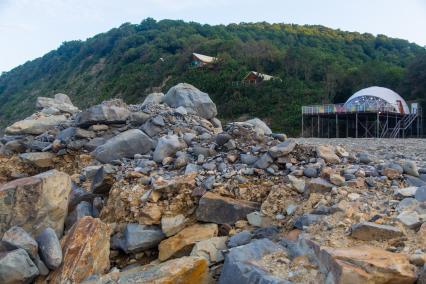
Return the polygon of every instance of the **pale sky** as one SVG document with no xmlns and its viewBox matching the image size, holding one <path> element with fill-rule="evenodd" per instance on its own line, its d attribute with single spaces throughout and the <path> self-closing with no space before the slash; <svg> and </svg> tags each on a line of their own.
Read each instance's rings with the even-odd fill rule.
<svg viewBox="0 0 426 284">
<path fill-rule="evenodd" d="M 94 0 L 0 0 L 0 72 L 9 70 L 32 59 L 39 57 L 56 48 L 64 41 L 84 39 L 118 26 L 125 22 L 140 23 L 143 18 L 151 17 L 157 20 L 166 19 L 179 19 L 211 24 L 221 24 L 266 21 L 272 23 L 318 24 L 349 31 L 368 32 L 374 34 L 381 34 L 404 39 L 426 46 L 426 0 L 243 0 Z"/>
</svg>

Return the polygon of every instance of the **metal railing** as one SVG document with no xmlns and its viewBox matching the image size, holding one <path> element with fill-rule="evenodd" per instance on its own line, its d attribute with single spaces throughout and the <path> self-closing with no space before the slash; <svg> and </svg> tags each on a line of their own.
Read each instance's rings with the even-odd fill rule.
<svg viewBox="0 0 426 284">
<path fill-rule="evenodd" d="M 302 106 L 302 114 L 323 114 L 344 113 L 351 113 L 374 112 L 380 112 L 399 113 L 397 104 L 394 106 L 389 104 L 385 106 L 374 105 L 366 103 L 361 104 L 346 106 L 343 104 L 326 104 L 320 105 Z"/>
</svg>

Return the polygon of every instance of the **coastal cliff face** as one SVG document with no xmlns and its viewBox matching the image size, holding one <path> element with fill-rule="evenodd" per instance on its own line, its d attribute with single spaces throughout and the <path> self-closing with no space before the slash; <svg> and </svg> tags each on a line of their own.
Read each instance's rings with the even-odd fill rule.
<svg viewBox="0 0 426 284">
<path fill-rule="evenodd" d="M 38 112 L 7 127 L 0 141 L 0 283 L 218 283 L 412 283 L 425 281 L 426 213 L 426 144 L 423 140 L 325 139 L 289 139 L 284 133 L 275 133 L 262 121 L 256 118 L 222 125 L 215 104 L 209 95 L 188 84 L 177 84 L 165 94 L 153 93 L 143 104 L 129 105 L 118 99 L 109 100 L 80 111 L 65 94 L 37 100 Z"/>
</svg>

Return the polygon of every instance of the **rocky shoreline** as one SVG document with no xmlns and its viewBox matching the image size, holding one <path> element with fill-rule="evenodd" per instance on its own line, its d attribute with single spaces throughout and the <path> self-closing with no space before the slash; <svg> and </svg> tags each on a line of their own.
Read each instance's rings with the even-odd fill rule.
<svg viewBox="0 0 426 284">
<path fill-rule="evenodd" d="M 399 140 L 349 139 L 288 139 L 285 134 L 274 133 L 259 119 L 229 123 L 223 127 L 217 117 L 216 106 L 207 94 L 188 84 L 177 84 L 165 94 L 151 93 L 141 105 L 127 105 L 121 100 L 111 100 L 82 111 L 75 107 L 66 95 L 58 94 L 53 98 L 40 97 L 37 101 L 38 112 L 9 126 L 0 141 L 0 283 L 336 283 L 426 283 L 426 142 L 418 139 Z"/>
</svg>

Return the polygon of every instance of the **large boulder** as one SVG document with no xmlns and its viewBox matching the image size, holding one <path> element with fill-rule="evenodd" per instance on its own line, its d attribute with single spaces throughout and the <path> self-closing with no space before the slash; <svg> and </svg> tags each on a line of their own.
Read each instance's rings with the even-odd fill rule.
<svg viewBox="0 0 426 284">
<path fill-rule="evenodd" d="M 163 102 L 164 98 L 164 94 L 162 93 L 152 93 L 147 96 L 142 104 L 142 108 L 143 107 L 149 104 L 161 104 Z"/>
<path fill-rule="evenodd" d="M 0 283 L 5 284 L 27 283 L 31 283 L 35 277 L 39 275 L 39 271 L 37 267 L 31 259 L 28 254 L 25 250 L 20 248 L 12 251 L 0 254 Z"/>
<path fill-rule="evenodd" d="M 212 119 L 217 115 L 217 111 L 216 106 L 210 98 L 207 93 L 202 92 L 193 86 L 189 84 L 184 83 L 180 83 L 169 90 L 165 96 L 163 101 L 171 107 L 176 108 L 181 107 L 185 107 L 186 110 L 191 113 L 196 114 L 201 117 L 208 119 Z"/>
<path fill-rule="evenodd" d="M 18 226 L 14 226 L 9 229 L 9 230 L 5 232 L 2 238 L 2 241 L 14 246 L 18 248 L 22 248 L 23 249 L 28 253 L 31 258 L 36 258 L 38 254 L 38 245 L 36 241 L 22 228 Z"/>
<path fill-rule="evenodd" d="M 68 199 L 71 189 L 71 177 L 65 173 L 56 170 L 52 170 L 32 177 L 18 179 L 0 186 L 0 214 L 1 218 L 0 227 L 0 234 L 4 232 L 13 226 L 20 226 L 32 235 L 36 235 L 46 228 L 49 227 L 53 228 L 58 236 L 62 236 L 64 225 L 64 221 L 67 214 L 68 203 Z"/>
<path fill-rule="evenodd" d="M 59 268 L 50 273 L 47 279 L 48 283 L 80 283 L 89 276 L 95 274 L 102 274 L 108 271 L 110 264 L 109 260 L 110 246 L 110 227 L 99 219 L 95 219 L 91 217 L 82 217 L 72 228 L 66 236 L 62 239 L 63 261 Z"/>
<path fill-rule="evenodd" d="M 246 219 L 247 214 L 259 210 L 259 205 L 258 203 L 242 200 L 238 200 L 226 197 L 221 196 L 210 192 L 206 192 L 200 200 L 199 205 L 196 211 L 197 220 L 205 222 L 213 222 L 219 224 L 233 224 L 239 220 Z"/>
<path fill-rule="evenodd" d="M 264 122 L 258 118 L 254 118 L 246 121 L 244 122 L 252 125 L 255 131 L 256 132 L 260 134 L 267 135 L 271 135 L 272 133 L 271 129 L 267 126 L 265 122 Z"/>
<path fill-rule="evenodd" d="M 144 154 L 150 151 L 153 145 L 152 139 L 145 134 L 145 133 L 140 130 L 136 129 L 132 129 L 124 132 L 110 139 L 104 144 L 96 148 L 92 153 L 95 158 L 99 161 L 103 163 L 110 163 L 111 161 L 123 158 L 132 158 L 136 154 Z"/>
<path fill-rule="evenodd" d="M 16 122 L 10 126 L 5 129 L 6 134 L 14 135 L 27 134 L 35 135 L 39 135 L 54 128 L 67 120 L 67 117 L 63 115 L 58 115 L 46 116 L 31 117 L 17 122 Z"/>
<path fill-rule="evenodd" d="M 125 123 L 129 117 L 131 113 L 125 104 L 120 100 L 111 100 L 98 105 L 93 106 L 86 110 L 78 114 L 76 119 L 77 125 L 83 127 L 87 127 L 91 125 L 100 124 L 116 124 Z"/>
<path fill-rule="evenodd" d="M 79 109 L 73 105 L 69 97 L 65 94 L 58 93 L 52 98 L 42 97 L 38 97 L 36 103 L 36 107 L 40 109 L 49 108 L 53 108 L 58 110 L 62 112 L 73 114 L 79 111 Z"/>
<path fill-rule="evenodd" d="M 258 283 L 266 283 L 270 284 L 287 283 L 282 279 L 278 278 L 267 272 L 265 268 L 258 266 L 255 262 L 262 259 L 265 256 L 273 253 L 284 252 L 283 248 L 267 239 L 259 239 L 248 244 L 230 249 L 229 253 L 226 257 L 218 283 L 220 284 L 235 283 L 243 284 Z"/>
<path fill-rule="evenodd" d="M 184 143 L 179 140 L 178 136 L 174 135 L 166 135 L 168 136 L 164 136 L 159 139 L 157 145 L 153 154 L 153 159 L 157 162 L 161 162 L 166 158 L 174 156 L 177 152 L 185 147 Z"/>
<path fill-rule="evenodd" d="M 143 266 L 138 266 L 124 270 L 120 273 L 112 272 L 97 279 L 85 282 L 85 284 L 98 284 L 121 283 L 178 283 L 176 284 L 193 283 L 202 284 L 213 283 L 208 273 L 209 271 L 207 260 L 199 257 L 189 256 L 170 260 L 166 262 L 158 264 L 151 264 Z"/>
<path fill-rule="evenodd" d="M 394 253 L 378 248 L 365 246 L 360 247 L 342 248 L 322 248 L 319 254 L 319 262 L 321 270 L 329 273 L 327 279 L 330 279 L 330 283 L 351 283 L 355 284 L 372 283 L 382 284 L 389 283 L 414 283 L 416 279 L 415 267 L 410 264 L 407 254 Z"/>
</svg>

